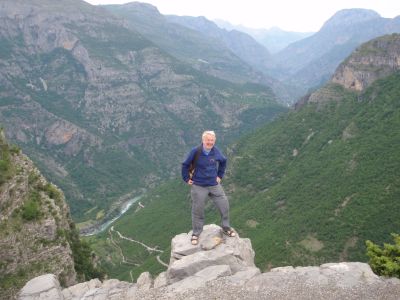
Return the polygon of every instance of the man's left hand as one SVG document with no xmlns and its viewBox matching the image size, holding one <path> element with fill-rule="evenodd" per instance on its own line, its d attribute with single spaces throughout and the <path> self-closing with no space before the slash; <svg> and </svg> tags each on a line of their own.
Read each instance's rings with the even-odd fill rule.
<svg viewBox="0 0 400 300">
<path fill-rule="evenodd" d="M 220 183 L 222 179 L 219 177 L 217 177 L 216 180 L 218 184 Z"/>
</svg>

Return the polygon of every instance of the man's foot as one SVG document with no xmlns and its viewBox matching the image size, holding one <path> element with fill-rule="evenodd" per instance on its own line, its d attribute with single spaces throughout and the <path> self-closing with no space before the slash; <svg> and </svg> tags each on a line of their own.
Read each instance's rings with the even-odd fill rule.
<svg viewBox="0 0 400 300">
<path fill-rule="evenodd" d="M 236 235 L 235 231 L 231 228 L 225 228 L 224 230 L 223 228 L 223 233 L 229 237 L 235 237 Z"/>
<path fill-rule="evenodd" d="M 198 243 L 198 236 L 194 235 L 192 235 L 191 240 L 191 244 L 193 245 L 197 245 Z"/>
</svg>

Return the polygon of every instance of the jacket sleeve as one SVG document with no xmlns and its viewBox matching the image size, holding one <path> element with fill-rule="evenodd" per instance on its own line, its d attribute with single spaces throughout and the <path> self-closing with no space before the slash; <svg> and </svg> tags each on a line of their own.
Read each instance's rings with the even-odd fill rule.
<svg viewBox="0 0 400 300">
<path fill-rule="evenodd" d="M 191 150 L 187 157 L 183 162 L 182 164 L 182 168 L 181 173 L 183 181 L 188 182 L 189 178 L 189 168 L 194 158 L 196 152 L 196 148 L 195 148 Z"/>
<path fill-rule="evenodd" d="M 227 164 L 227 159 L 218 149 L 219 157 L 219 164 L 217 174 L 217 176 L 221 178 L 222 179 L 225 173 L 226 166 Z"/>
</svg>

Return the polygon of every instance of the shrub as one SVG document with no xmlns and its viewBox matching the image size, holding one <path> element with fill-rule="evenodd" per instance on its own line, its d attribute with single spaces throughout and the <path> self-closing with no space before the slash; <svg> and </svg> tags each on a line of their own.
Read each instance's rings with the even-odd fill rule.
<svg viewBox="0 0 400 300">
<path fill-rule="evenodd" d="M 369 264 L 374 272 L 379 275 L 394 277 L 400 278 L 400 236 L 397 234 L 392 234 L 395 244 L 389 244 L 385 243 L 382 248 L 372 242 L 368 240 L 366 241 L 367 249 L 367 254 L 370 259 Z"/>
<path fill-rule="evenodd" d="M 39 218 L 40 217 L 40 213 L 39 206 L 37 202 L 33 200 L 28 200 L 24 205 L 22 208 L 22 217 L 24 220 L 31 221 Z"/>
<path fill-rule="evenodd" d="M 4 160 L 0 160 L 0 171 L 4 172 L 8 170 L 9 166 L 9 163 L 8 162 Z"/>
<path fill-rule="evenodd" d="M 55 202 L 58 203 L 62 200 L 62 195 L 60 191 L 52 184 L 48 183 L 45 187 L 44 189 L 46 193 L 47 193 L 49 197 L 57 201 Z"/>
</svg>

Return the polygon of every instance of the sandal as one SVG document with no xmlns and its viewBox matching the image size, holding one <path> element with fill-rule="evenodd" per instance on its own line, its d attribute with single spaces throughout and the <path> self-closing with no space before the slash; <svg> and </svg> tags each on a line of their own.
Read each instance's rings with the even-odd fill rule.
<svg viewBox="0 0 400 300">
<path fill-rule="evenodd" d="M 191 240 L 191 244 L 193 245 L 197 245 L 198 243 L 198 238 L 199 240 L 198 236 L 194 235 L 192 235 Z"/>
<path fill-rule="evenodd" d="M 229 237 L 235 237 L 236 235 L 235 231 L 231 228 L 227 228 L 229 229 L 223 229 L 223 233 Z"/>
</svg>

